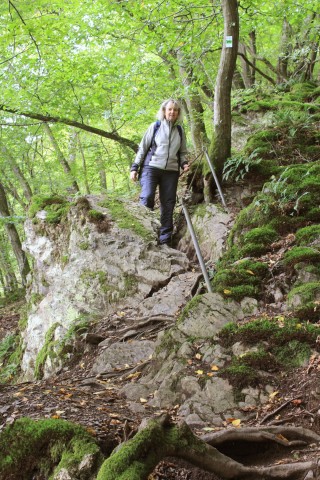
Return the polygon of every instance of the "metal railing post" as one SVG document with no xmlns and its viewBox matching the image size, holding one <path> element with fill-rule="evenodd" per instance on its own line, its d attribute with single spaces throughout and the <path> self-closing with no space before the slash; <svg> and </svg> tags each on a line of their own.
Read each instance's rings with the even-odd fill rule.
<svg viewBox="0 0 320 480">
<path fill-rule="evenodd" d="M 210 168 L 213 176 L 221 198 L 223 206 L 226 208 L 227 208 L 226 202 L 225 201 L 224 196 L 222 192 L 221 187 L 216 174 L 210 158 L 206 148 L 204 148 L 205 155 Z"/>
<path fill-rule="evenodd" d="M 182 201 L 182 206 L 185 217 L 186 218 L 187 224 L 196 252 L 203 276 L 207 287 L 208 292 L 212 293 L 212 290 L 210 281 L 204 262 L 199 246 L 199 244 L 195 234 L 191 220 L 186 206 L 183 200 Z"/>
</svg>

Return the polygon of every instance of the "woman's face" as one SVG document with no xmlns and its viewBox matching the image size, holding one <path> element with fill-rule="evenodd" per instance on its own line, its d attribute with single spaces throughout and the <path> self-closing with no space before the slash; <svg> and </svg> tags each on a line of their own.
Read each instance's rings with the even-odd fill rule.
<svg viewBox="0 0 320 480">
<path fill-rule="evenodd" d="M 179 115 L 179 109 L 177 105 L 172 102 L 169 102 L 165 108 L 165 118 L 167 121 L 174 122 L 176 121 Z"/>
</svg>

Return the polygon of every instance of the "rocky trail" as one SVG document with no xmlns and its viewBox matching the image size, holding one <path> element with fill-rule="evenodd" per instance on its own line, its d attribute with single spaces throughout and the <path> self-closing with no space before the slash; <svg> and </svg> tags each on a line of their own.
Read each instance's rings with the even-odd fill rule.
<svg viewBox="0 0 320 480">
<path fill-rule="evenodd" d="M 161 409 L 150 406 L 144 398 L 134 405 L 125 398 L 124 391 L 139 379 L 141 372 L 152 359 L 141 361 L 120 367 L 110 368 L 108 372 L 92 375 L 92 368 L 97 358 L 98 341 L 130 343 L 133 337 L 152 342 L 158 331 L 167 327 L 173 321 L 165 317 L 139 321 L 140 325 L 129 320 L 126 323 L 124 311 L 98 324 L 100 328 L 83 336 L 84 352 L 80 361 L 69 365 L 51 377 L 40 381 L 24 382 L 14 385 L 0 385 L 0 429 L 20 418 L 26 416 L 34 419 L 47 418 L 59 418 L 72 421 L 86 427 L 96 438 L 104 454 L 108 455 L 119 444 L 134 436 L 142 419 L 156 417 L 167 411 L 175 423 L 183 420 L 177 412 L 179 405 L 174 406 L 170 409 Z M 320 368 L 320 357 L 314 355 L 307 366 L 286 375 L 278 377 L 275 391 L 266 404 L 252 408 L 251 414 L 237 428 L 290 425 L 303 427 L 320 434 L 320 410 L 319 406 L 320 390 L 319 372 Z M 219 480 L 217 476 L 204 471 L 182 460 L 167 458 L 159 464 L 151 476 L 151 480 Z M 263 464 L 266 458 L 276 463 L 307 461 L 319 453 L 318 447 L 311 445 L 303 451 L 292 448 L 284 455 L 281 449 L 271 456 L 268 449 L 254 453 L 254 464 Z M 4 309 L 1 313 L 2 335 L 4 329 L 12 331 L 16 327 L 19 317 L 13 304 L 10 309 Z M 222 427 L 216 427 L 209 422 L 205 425 L 190 427 L 199 436 L 225 429 L 234 429 L 233 419 L 227 419 Z M 195 358 L 193 364 L 189 365 L 191 375 L 204 365 Z"/>
</svg>

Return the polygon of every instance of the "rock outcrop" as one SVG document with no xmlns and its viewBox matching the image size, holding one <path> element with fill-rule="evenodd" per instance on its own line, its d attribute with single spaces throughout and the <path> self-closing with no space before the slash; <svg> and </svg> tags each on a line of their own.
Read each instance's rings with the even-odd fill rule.
<svg viewBox="0 0 320 480">
<path fill-rule="evenodd" d="M 189 261 L 185 253 L 163 246 L 158 246 L 156 240 L 157 222 L 153 214 L 143 207 L 129 202 L 118 202 L 122 210 L 115 215 L 107 206 L 102 206 L 102 197 L 86 197 L 86 202 L 79 201 L 69 205 L 68 214 L 57 224 L 51 224 L 46 220 L 47 212 L 43 210 L 37 213 L 34 219 L 28 219 L 25 225 L 26 237 L 24 248 L 33 258 L 33 273 L 28 290 L 29 308 L 26 328 L 23 333 L 24 351 L 22 366 L 24 378 L 31 379 L 40 374 L 47 376 L 61 367 L 63 350 L 68 335 L 81 324 L 109 314 L 124 305 L 128 308 L 136 308 L 143 312 L 160 312 L 172 314 L 187 302 L 190 290 L 197 274 L 188 273 Z M 132 228 L 129 220 L 128 228 L 121 228 L 121 211 L 129 212 L 136 223 Z M 160 301 L 160 289 L 163 299 Z"/>
</svg>

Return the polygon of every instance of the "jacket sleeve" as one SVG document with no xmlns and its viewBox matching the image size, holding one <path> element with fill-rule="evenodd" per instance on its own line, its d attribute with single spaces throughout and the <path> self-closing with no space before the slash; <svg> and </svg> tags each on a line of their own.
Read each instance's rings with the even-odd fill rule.
<svg viewBox="0 0 320 480">
<path fill-rule="evenodd" d="M 182 127 L 182 132 L 181 145 L 179 150 L 180 166 L 182 169 L 185 164 L 188 164 L 188 162 L 186 158 L 187 152 L 188 154 L 186 143 L 186 136 L 183 128 Z"/>
<path fill-rule="evenodd" d="M 144 161 L 146 155 L 150 148 L 152 142 L 154 129 L 154 124 L 151 124 L 148 128 L 141 141 L 139 145 L 138 151 L 135 158 L 130 170 L 133 171 L 138 171 L 139 169 L 142 165 Z"/>
</svg>

